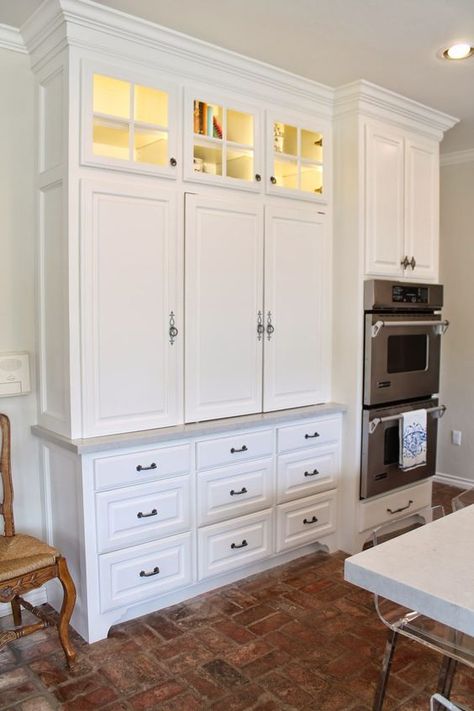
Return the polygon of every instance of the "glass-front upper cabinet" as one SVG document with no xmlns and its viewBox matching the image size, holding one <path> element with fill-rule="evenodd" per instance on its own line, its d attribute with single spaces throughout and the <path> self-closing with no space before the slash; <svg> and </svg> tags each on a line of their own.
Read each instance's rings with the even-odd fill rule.
<svg viewBox="0 0 474 711">
<path fill-rule="evenodd" d="M 226 185 L 251 190 L 261 189 L 262 173 L 262 142 L 260 136 L 260 117 L 257 109 L 243 105 L 228 98 L 212 96 L 212 98 L 199 91 L 187 91 L 185 106 L 185 178 L 220 185 Z"/>
<path fill-rule="evenodd" d="M 325 167 L 328 163 L 328 139 L 326 126 L 314 126 L 314 118 L 304 123 L 297 117 L 281 116 L 270 112 L 268 119 L 267 130 L 267 188 L 268 192 L 278 194 L 284 193 L 290 196 L 308 200 L 314 199 L 321 202 L 326 202 L 328 198 L 327 193 L 328 180 Z"/>
<path fill-rule="evenodd" d="M 159 174 L 175 178 L 177 162 L 176 100 L 174 91 L 160 84 L 145 80 L 137 81 L 123 75 L 117 77 L 116 73 L 95 70 L 84 71 L 84 94 L 83 113 L 84 137 L 82 162 L 112 168 Z"/>
</svg>

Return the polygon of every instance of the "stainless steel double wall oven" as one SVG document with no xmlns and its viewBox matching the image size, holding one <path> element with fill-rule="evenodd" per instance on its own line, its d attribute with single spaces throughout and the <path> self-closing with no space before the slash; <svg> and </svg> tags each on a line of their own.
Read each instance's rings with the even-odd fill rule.
<svg viewBox="0 0 474 711">
<path fill-rule="evenodd" d="M 433 475 L 436 462 L 437 418 L 444 411 L 435 396 L 439 390 L 441 338 L 449 323 L 442 319 L 443 289 L 441 285 L 406 283 L 381 280 L 370 280 L 365 283 L 364 304 L 364 361 L 361 487 L 361 498 L 367 498 Z M 402 413 L 417 409 L 428 410 L 427 427 L 427 464 L 407 471 L 399 467 L 399 421 Z"/>
</svg>

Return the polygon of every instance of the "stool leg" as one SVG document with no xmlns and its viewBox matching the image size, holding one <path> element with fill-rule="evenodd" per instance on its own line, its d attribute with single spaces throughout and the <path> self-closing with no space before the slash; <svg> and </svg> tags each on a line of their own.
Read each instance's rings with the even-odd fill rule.
<svg viewBox="0 0 474 711">
<path fill-rule="evenodd" d="M 15 627 L 21 626 L 22 622 L 22 618 L 21 607 L 20 603 L 17 597 L 14 597 L 11 601 L 11 605 L 13 618 Z"/>
<path fill-rule="evenodd" d="M 448 699 L 450 698 L 454 677 L 457 666 L 457 660 L 445 656 L 442 661 L 438 679 L 438 693 Z"/>
<path fill-rule="evenodd" d="M 382 663 L 382 667 L 374 699 L 372 711 L 381 711 L 383 706 L 385 695 L 393 658 L 398 637 L 398 633 L 393 630 L 389 630 Z"/>
</svg>

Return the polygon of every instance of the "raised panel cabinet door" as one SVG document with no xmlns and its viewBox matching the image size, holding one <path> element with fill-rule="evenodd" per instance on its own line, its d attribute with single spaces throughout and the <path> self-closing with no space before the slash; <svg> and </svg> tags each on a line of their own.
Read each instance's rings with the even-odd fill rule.
<svg viewBox="0 0 474 711">
<path fill-rule="evenodd" d="M 179 285 L 182 272 L 182 242 L 178 225 L 176 196 L 149 184 L 87 181 L 82 184 L 82 269 L 81 284 L 82 316 L 83 406 L 84 436 L 122 432 L 173 425 L 182 419 L 179 405 L 181 401 L 182 325 Z"/>
<path fill-rule="evenodd" d="M 393 276 L 403 276 L 405 271 L 401 263 L 406 255 L 404 249 L 404 138 L 386 127 L 368 123 L 365 127 L 365 160 L 366 172 L 365 195 L 366 263 L 366 273 L 370 275 Z"/>
<path fill-rule="evenodd" d="M 409 278 L 415 280 L 419 278 L 436 280 L 438 275 L 438 259 L 439 237 L 438 227 L 439 213 L 439 144 L 436 142 L 406 139 L 405 196 L 405 236 L 406 252 L 412 265 L 407 269 L 406 274 Z"/>
<path fill-rule="evenodd" d="M 262 352 L 263 334 L 258 332 L 258 321 L 263 319 L 263 210 L 251 200 L 234 199 L 230 202 L 187 194 L 186 199 L 185 260 L 185 312 L 186 316 L 185 363 L 185 421 L 194 421 L 247 414 L 262 411 Z"/>
<path fill-rule="evenodd" d="M 331 336 L 328 329 L 330 304 L 329 283 L 330 264 L 326 231 L 326 217 L 315 209 L 267 208 L 265 215 L 265 319 L 264 362 L 264 411 L 302 406 L 323 402 L 328 395 L 328 357 Z"/>
</svg>

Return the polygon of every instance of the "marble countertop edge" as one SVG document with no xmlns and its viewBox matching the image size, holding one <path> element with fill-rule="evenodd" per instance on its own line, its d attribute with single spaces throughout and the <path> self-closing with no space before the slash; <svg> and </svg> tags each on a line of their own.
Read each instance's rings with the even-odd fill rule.
<svg viewBox="0 0 474 711">
<path fill-rule="evenodd" d="M 95 453 L 121 448 L 162 444 L 173 441 L 223 434 L 244 429 L 250 429 L 281 424 L 290 424 L 296 421 L 344 413 L 347 409 L 345 405 L 333 402 L 265 413 L 260 413 L 235 417 L 184 424 L 169 427 L 100 436 L 80 439 L 72 439 L 54 432 L 39 425 L 32 426 L 31 430 L 34 435 L 74 453 L 80 455 Z"/>
</svg>

